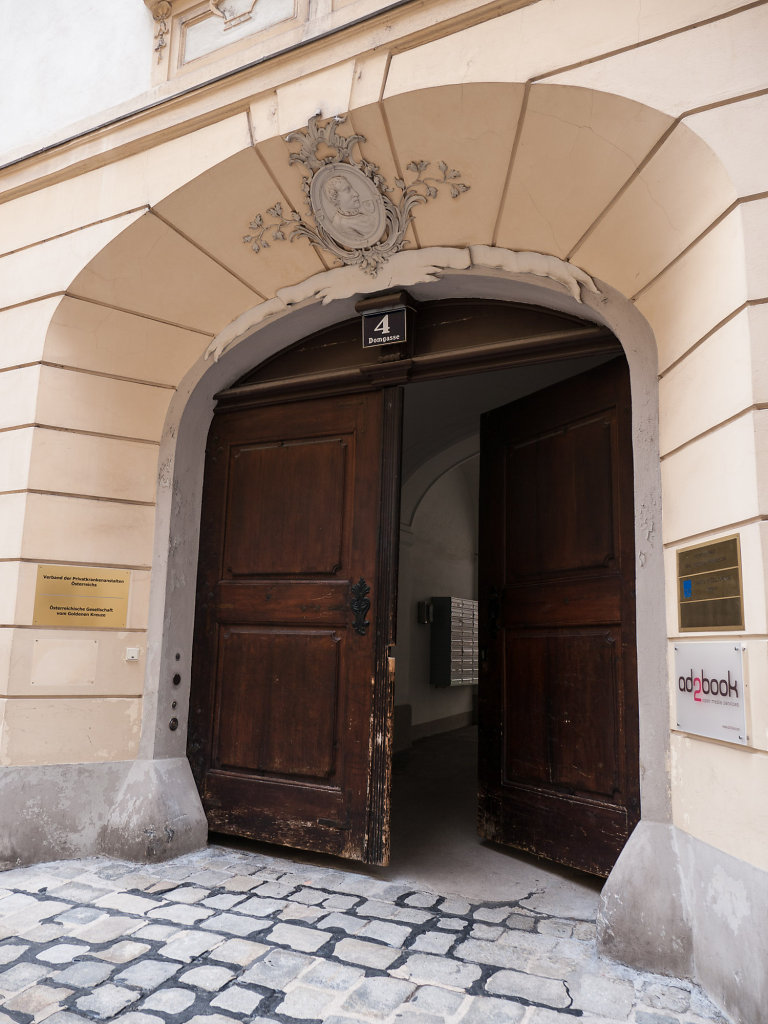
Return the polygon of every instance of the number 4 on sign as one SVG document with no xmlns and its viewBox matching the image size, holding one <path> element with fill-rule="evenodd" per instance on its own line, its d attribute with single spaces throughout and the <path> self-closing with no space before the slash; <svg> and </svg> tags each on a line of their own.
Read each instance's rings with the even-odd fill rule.
<svg viewBox="0 0 768 1024">
<path fill-rule="evenodd" d="M 363 348 L 402 343 L 406 341 L 406 311 L 403 307 L 385 310 L 381 309 L 364 313 L 362 318 L 363 336 L 362 340 Z"/>
</svg>

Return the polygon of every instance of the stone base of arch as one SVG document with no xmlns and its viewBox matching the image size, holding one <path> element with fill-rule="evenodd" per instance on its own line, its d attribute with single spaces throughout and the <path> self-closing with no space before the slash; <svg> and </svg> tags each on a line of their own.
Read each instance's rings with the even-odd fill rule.
<svg viewBox="0 0 768 1024">
<path fill-rule="evenodd" d="M 207 824 L 187 758 L 160 758 L 144 760 L 82 764 L 9 767 L 0 769 L 0 870 L 38 862 L 103 855 L 140 862 L 162 861 L 199 849 L 207 843 Z"/>
<path fill-rule="evenodd" d="M 740 1024 L 754 1024 L 763 1019 L 768 995 L 768 973 L 765 968 L 768 954 L 768 874 L 707 844 L 672 825 L 658 822 L 640 821 L 602 890 L 598 924 L 598 948 L 603 955 L 639 969 L 694 980 Z"/>
</svg>

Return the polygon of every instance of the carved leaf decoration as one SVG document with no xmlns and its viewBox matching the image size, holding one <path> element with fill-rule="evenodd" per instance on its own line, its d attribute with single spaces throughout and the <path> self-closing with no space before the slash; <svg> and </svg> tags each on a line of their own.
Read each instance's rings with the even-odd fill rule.
<svg viewBox="0 0 768 1024">
<path fill-rule="evenodd" d="M 242 237 L 255 253 L 272 246 L 264 237 L 267 232 L 273 243 L 303 237 L 313 246 L 330 253 L 339 264 L 359 268 L 374 277 L 383 264 L 409 244 L 405 236 L 416 207 L 438 197 L 440 185 L 450 183 L 451 198 L 456 198 L 470 188 L 457 180 L 462 174 L 442 160 L 435 165 L 441 176 L 424 176 L 431 163 L 421 159 L 410 161 L 406 168 L 414 177 L 409 184 L 404 177 L 394 177 L 394 183 L 401 195 L 396 201 L 389 197 L 393 190 L 376 165 L 353 153 L 354 148 L 367 141 L 364 135 L 341 135 L 337 129 L 346 121 L 345 116 L 335 116 L 323 124 L 319 113 L 310 118 L 306 128 L 292 132 L 284 138 L 287 143 L 299 142 L 299 149 L 289 153 L 288 164 L 303 163 L 310 173 L 302 177 L 302 189 L 311 215 L 306 220 L 295 210 L 285 211 L 281 202 L 276 202 L 266 210 L 271 223 L 266 223 L 263 214 L 258 214 L 249 226 L 253 234 Z M 312 181 L 318 170 L 332 164 L 347 164 L 367 178 L 381 198 L 384 213 L 385 227 L 378 241 L 366 245 L 342 244 L 330 232 L 312 202 Z M 283 229 L 288 225 L 292 226 L 289 234 Z"/>
</svg>

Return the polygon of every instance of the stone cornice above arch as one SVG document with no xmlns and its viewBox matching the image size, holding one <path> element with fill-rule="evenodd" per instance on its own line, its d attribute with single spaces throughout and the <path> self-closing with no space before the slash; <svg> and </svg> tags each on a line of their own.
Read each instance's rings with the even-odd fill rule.
<svg viewBox="0 0 768 1024">
<path fill-rule="evenodd" d="M 217 361 L 224 352 L 267 320 L 286 312 L 292 307 L 309 300 L 320 300 L 324 303 L 397 287 L 406 287 L 438 280 L 445 271 L 477 268 L 503 271 L 512 275 L 531 275 L 550 279 L 563 286 L 575 300 L 582 302 L 581 289 L 600 295 L 592 278 L 579 268 L 554 256 L 531 252 L 518 252 L 486 245 L 472 245 L 466 248 L 432 247 L 398 253 L 382 269 L 377 277 L 373 278 L 358 267 L 340 267 L 314 275 L 295 285 L 279 289 L 276 295 L 241 314 L 213 339 L 205 353 L 205 358 Z"/>
</svg>

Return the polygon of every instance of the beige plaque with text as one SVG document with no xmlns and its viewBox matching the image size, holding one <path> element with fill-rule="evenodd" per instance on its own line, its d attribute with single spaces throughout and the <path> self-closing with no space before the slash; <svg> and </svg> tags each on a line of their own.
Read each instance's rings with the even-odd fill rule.
<svg viewBox="0 0 768 1024">
<path fill-rule="evenodd" d="M 65 626 L 69 628 L 126 628 L 130 571 L 77 566 L 39 565 L 38 569 L 33 620 L 33 624 L 39 626 Z"/>
</svg>

